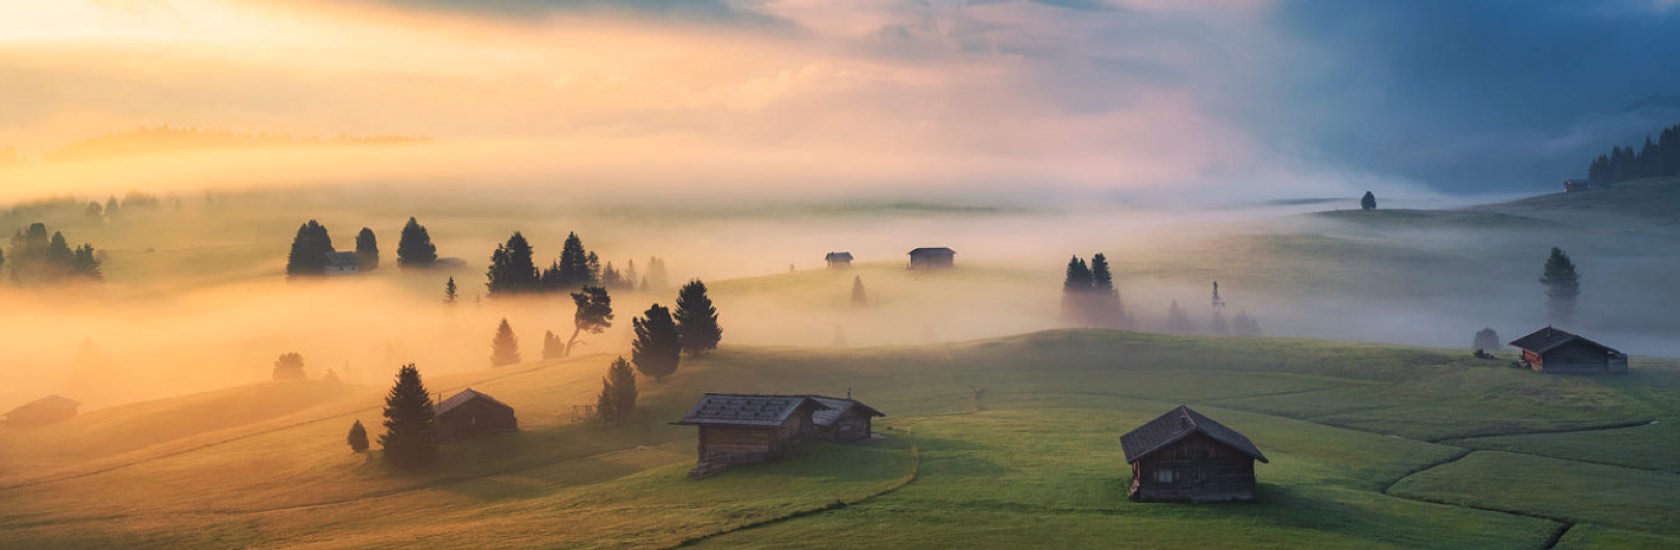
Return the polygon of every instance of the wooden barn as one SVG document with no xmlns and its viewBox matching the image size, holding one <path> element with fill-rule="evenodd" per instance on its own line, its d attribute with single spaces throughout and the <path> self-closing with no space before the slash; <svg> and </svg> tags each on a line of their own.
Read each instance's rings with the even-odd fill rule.
<svg viewBox="0 0 1680 550">
<path fill-rule="evenodd" d="M 1566 331 L 1549 326 L 1511 342 L 1510 345 L 1522 350 L 1522 365 L 1536 372 L 1570 374 L 1625 374 L 1628 369 L 1628 356 L 1612 348 Z"/>
<path fill-rule="evenodd" d="M 16 426 L 39 426 L 67 420 L 76 416 L 80 402 L 54 394 L 20 406 L 12 410 L 5 415 L 6 424 Z"/>
<path fill-rule="evenodd" d="M 518 427 L 514 409 L 486 394 L 468 388 L 434 405 L 435 423 L 440 442 L 453 442 L 494 433 L 517 432 Z"/>
<path fill-rule="evenodd" d="M 685 416 L 673 424 L 699 426 L 698 463 L 691 476 L 703 477 L 730 465 L 762 463 L 782 457 L 797 445 L 816 434 L 813 413 L 826 407 L 814 398 L 803 395 L 759 395 L 706 393 Z"/>
<path fill-rule="evenodd" d="M 827 408 L 813 412 L 813 420 L 817 431 L 838 442 L 852 442 L 868 440 L 872 433 L 872 418 L 886 416 L 881 412 L 853 399 L 849 396 L 845 398 L 838 398 L 816 395 L 809 396 Z"/>
<path fill-rule="evenodd" d="M 1181 406 L 1120 437 L 1120 441 L 1133 474 L 1128 496 L 1134 500 L 1160 502 L 1212 502 L 1251 501 L 1256 498 L 1256 480 L 1253 461 L 1268 462 L 1264 456 L 1247 437 L 1184 406 Z"/>
<path fill-rule="evenodd" d="M 909 269 L 916 270 L 926 270 L 949 269 L 953 268 L 955 251 L 945 247 L 937 247 L 927 248 L 912 249 L 908 254 L 910 259 Z"/>
<path fill-rule="evenodd" d="M 830 252 L 825 256 L 825 260 L 829 269 L 846 269 L 850 268 L 853 261 L 853 256 L 848 252 L 843 251 L 841 252 Z"/>
<path fill-rule="evenodd" d="M 1585 179 L 1564 179 L 1563 184 L 1566 193 L 1572 193 L 1600 189 L 1606 187 Z"/>
</svg>

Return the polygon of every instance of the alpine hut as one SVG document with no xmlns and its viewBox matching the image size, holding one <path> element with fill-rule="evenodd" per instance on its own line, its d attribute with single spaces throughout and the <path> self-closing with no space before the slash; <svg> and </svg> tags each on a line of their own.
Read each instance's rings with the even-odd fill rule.
<svg viewBox="0 0 1680 550">
<path fill-rule="evenodd" d="M 1549 373 L 1584 374 L 1626 373 L 1628 369 L 1628 355 L 1581 336 L 1549 326 L 1509 343 L 1522 351 L 1521 365 L 1536 372 Z"/>
<path fill-rule="evenodd" d="M 954 267 L 954 259 L 955 251 L 947 247 L 915 248 L 909 252 L 909 269 L 918 270 L 950 269 Z"/>
<path fill-rule="evenodd" d="M 813 421 L 818 431 L 838 442 L 854 442 L 870 439 L 872 432 L 872 418 L 883 417 L 884 413 L 851 398 L 849 392 L 847 398 L 839 398 L 816 395 L 809 396 L 827 408 L 813 412 Z"/>
<path fill-rule="evenodd" d="M 840 251 L 842 252 L 829 252 L 825 257 L 825 259 L 828 269 L 846 269 L 850 268 L 854 258 L 850 252 Z"/>
<path fill-rule="evenodd" d="M 484 393 L 468 388 L 436 404 L 434 408 L 434 415 L 439 441 L 452 442 L 489 434 L 518 431 L 517 419 L 513 408 Z"/>
<path fill-rule="evenodd" d="M 37 426 L 49 424 L 69 419 L 77 415 L 77 409 L 81 403 L 74 400 L 54 394 L 22 405 L 5 414 L 5 421 L 8 425 L 21 426 Z"/>
<path fill-rule="evenodd" d="M 1133 474 L 1128 497 L 1137 501 L 1218 502 L 1255 500 L 1256 496 L 1254 461 L 1268 462 L 1264 456 L 1247 437 L 1184 406 L 1181 406 L 1121 436 L 1120 442 Z"/>
<path fill-rule="evenodd" d="M 763 395 L 706 393 L 686 415 L 673 424 L 699 426 L 698 463 L 691 476 L 703 477 L 730 465 L 762 463 L 782 457 L 794 447 L 816 433 L 813 413 L 826 407 L 818 401 L 807 395 Z"/>
</svg>

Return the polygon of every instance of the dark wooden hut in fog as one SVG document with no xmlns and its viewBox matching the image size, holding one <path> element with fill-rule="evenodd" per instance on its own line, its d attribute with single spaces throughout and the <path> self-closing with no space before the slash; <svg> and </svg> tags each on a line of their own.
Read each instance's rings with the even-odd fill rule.
<svg viewBox="0 0 1680 550">
<path fill-rule="evenodd" d="M 925 270 L 948 269 L 953 268 L 955 251 L 945 247 L 925 247 L 911 250 L 908 254 L 910 259 L 909 268 L 915 270 Z"/>
<path fill-rule="evenodd" d="M 434 408 L 435 422 L 440 441 L 452 442 L 495 433 L 514 432 L 518 430 L 517 420 L 514 409 L 486 394 L 468 388 L 436 404 Z"/>
<path fill-rule="evenodd" d="M 14 426 L 39 426 L 67 420 L 76 416 L 80 402 L 54 394 L 22 405 L 12 410 L 5 415 L 5 423 Z"/>
<path fill-rule="evenodd" d="M 813 421 L 818 431 L 836 441 L 843 442 L 851 442 L 867 440 L 872 436 L 872 418 L 886 416 L 881 412 L 854 399 L 848 398 L 838 398 L 816 395 L 809 396 L 826 408 L 813 412 Z"/>
<path fill-rule="evenodd" d="M 1256 498 L 1255 461 L 1268 462 L 1264 456 L 1247 437 L 1184 406 L 1181 406 L 1121 436 L 1120 441 L 1133 474 L 1128 496 L 1135 501 L 1211 502 L 1250 501 Z"/>
<path fill-rule="evenodd" d="M 848 252 L 843 251 L 841 252 L 830 252 L 825 256 L 825 260 L 829 269 L 846 269 L 850 268 L 853 261 L 853 256 Z"/>
<path fill-rule="evenodd" d="M 1536 372 L 1574 374 L 1613 374 L 1626 373 L 1628 369 L 1628 359 L 1627 355 L 1609 347 L 1563 330 L 1549 326 L 1511 342 L 1510 345 L 1522 350 L 1522 365 Z"/>
<path fill-rule="evenodd" d="M 813 413 L 826 407 L 814 398 L 803 395 L 759 395 L 706 393 L 685 416 L 674 424 L 699 426 L 698 463 L 691 476 L 703 477 L 730 465 L 763 463 L 786 455 L 793 447 L 816 434 Z"/>
</svg>

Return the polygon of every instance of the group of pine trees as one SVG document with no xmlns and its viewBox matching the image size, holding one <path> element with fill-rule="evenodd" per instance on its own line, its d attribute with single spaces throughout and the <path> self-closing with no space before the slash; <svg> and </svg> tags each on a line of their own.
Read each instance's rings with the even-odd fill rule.
<svg viewBox="0 0 1680 550">
<path fill-rule="evenodd" d="M 33 223 L 26 229 L 16 231 L 10 242 L 9 252 L 0 253 L 0 268 L 9 267 L 12 280 L 16 282 L 45 283 L 84 281 L 98 282 L 103 280 L 101 255 L 88 243 L 72 249 L 62 232 L 54 231 L 49 235 L 47 226 L 42 223 Z"/>
<path fill-rule="evenodd" d="M 1114 286 L 1111 270 L 1104 254 L 1096 253 L 1088 264 L 1077 256 L 1072 257 L 1067 265 L 1062 298 L 1062 312 L 1064 319 L 1075 325 L 1112 328 L 1123 328 L 1132 325 L 1117 290 Z"/>
<path fill-rule="evenodd" d="M 681 352 L 696 356 L 716 348 L 721 339 L 722 331 L 715 306 L 709 297 L 703 281 L 693 280 L 680 288 L 675 312 L 656 303 L 632 321 L 633 330 L 632 357 L 637 370 L 645 375 L 658 379 L 673 373 L 678 365 Z M 601 286 L 587 286 L 571 294 L 575 307 L 573 321 L 574 329 L 569 337 L 564 339 L 550 330 L 543 334 L 542 359 L 566 358 L 581 344 L 583 336 L 602 333 L 613 326 L 614 314 L 610 293 Z M 500 323 L 492 340 L 491 367 L 498 367 L 522 362 L 518 337 L 505 317 Z"/>
<path fill-rule="evenodd" d="M 1648 135 L 1642 146 L 1637 149 L 1631 145 L 1626 147 L 1616 146 L 1608 153 L 1600 155 L 1589 163 L 1588 180 L 1595 185 L 1608 185 L 1634 179 L 1680 175 L 1680 124 L 1662 129 L 1655 141 Z"/>
<path fill-rule="evenodd" d="M 492 296 L 564 292 L 571 293 L 587 287 L 597 287 L 610 290 L 632 291 L 664 288 L 667 276 L 664 261 L 653 257 L 648 264 L 649 273 L 644 276 L 638 273 L 632 259 L 625 271 L 620 271 L 610 261 L 603 265 L 597 253 L 587 250 L 575 232 L 570 233 L 564 243 L 559 257 L 546 268 L 539 269 L 534 262 L 534 251 L 529 241 L 519 232 L 515 232 L 506 243 L 499 244 L 492 253 L 490 266 L 487 271 L 487 291 Z"/>
<path fill-rule="evenodd" d="M 1258 319 L 1241 310 L 1235 317 L 1227 320 L 1224 313 L 1225 302 L 1219 291 L 1218 283 L 1214 281 L 1211 301 L 1212 311 L 1206 332 L 1215 335 L 1258 336 L 1262 334 Z M 1191 319 L 1187 311 L 1175 300 L 1170 303 L 1166 322 L 1163 327 L 1166 332 L 1178 334 L 1192 334 L 1200 332 L 1198 325 Z"/>
<path fill-rule="evenodd" d="M 289 252 L 286 270 L 289 276 L 311 276 L 324 274 L 328 263 L 328 254 L 336 251 L 327 228 L 315 220 L 310 220 L 299 227 Z M 399 267 L 406 269 L 429 267 L 437 261 L 436 248 L 431 242 L 428 232 L 412 216 L 402 230 L 397 250 L 397 259 Z M 375 269 L 380 265 L 379 250 L 376 234 L 369 228 L 363 226 L 355 238 L 355 252 L 359 269 L 364 271 Z"/>
<path fill-rule="evenodd" d="M 1573 319 L 1580 290 L 1579 276 L 1572 260 L 1561 248 L 1553 247 L 1543 269 L 1542 276 L 1539 281 L 1545 288 L 1548 317 L 1554 323 L 1567 323 Z"/>
</svg>

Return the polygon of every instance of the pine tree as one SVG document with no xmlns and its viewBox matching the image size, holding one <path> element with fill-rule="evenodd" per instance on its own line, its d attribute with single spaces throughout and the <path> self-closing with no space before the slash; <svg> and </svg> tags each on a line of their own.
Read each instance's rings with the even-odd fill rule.
<svg viewBox="0 0 1680 550">
<path fill-rule="evenodd" d="M 865 288 L 861 280 L 861 276 L 854 276 L 854 281 L 852 287 L 851 302 L 854 307 L 864 307 L 868 305 L 868 299 Z"/>
<path fill-rule="evenodd" d="M 528 293 L 534 293 L 541 290 L 539 274 L 533 262 L 533 251 L 529 243 L 520 232 L 515 232 L 504 245 L 498 245 L 491 258 L 491 264 L 487 272 L 487 292 L 492 296 Z"/>
<path fill-rule="evenodd" d="M 603 390 L 599 397 L 596 410 L 598 415 L 605 424 L 612 426 L 623 425 L 629 418 L 636 404 L 638 394 L 634 372 L 629 363 L 620 355 L 610 366 L 607 374 L 603 379 Z"/>
<path fill-rule="evenodd" d="M 718 322 L 717 311 L 707 293 L 707 289 L 702 281 L 695 279 L 684 285 L 679 291 L 675 316 L 681 336 L 682 350 L 692 356 L 697 356 L 716 348 L 721 339 L 722 329 Z"/>
<path fill-rule="evenodd" d="M 68 275 L 75 260 L 75 253 L 68 245 L 66 240 L 61 232 L 53 232 L 45 257 L 47 280 L 56 280 Z"/>
<path fill-rule="evenodd" d="M 397 251 L 397 261 L 400 268 L 425 268 L 434 265 L 437 260 L 436 248 L 433 244 L 425 227 L 417 223 L 415 218 L 411 217 L 401 231 Z"/>
<path fill-rule="evenodd" d="M 632 292 L 636 290 L 638 283 L 641 279 L 641 275 L 638 272 L 635 266 L 634 259 L 627 261 L 627 266 L 623 274 L 625 289 Z"/>
<path fill-rule="evenodd" d="M 120 206 L 115 196 L 109 196 L 104 206 L 104 213 L 107 220 L 111 221 L 115 221 L 117 218 L 120 210 Z"/>
<path fill-rule="evenodd" d="M 384 458 L 393 465 L 402 468 L 413 468 L 432 464 L 438 449 L 438 442 L 431 396 L 426 388 L 416 367 L 412 363 L 403 366 L 399 369 L 396 382 L 387 397 L 383 413 L 386 433 L 379 438 Z"/>
<path fill-rule="evenodd" d="M 574 331 L 566 343 L 563 353 L 569 356 L 582 334 L 599 334 L 611 327 L 614 316 L 611 304 L 611 297 L 605 288 L 598 286 L 584 286 L 580 292 L 571 293 L 575 305 L 574 322 Z"/>
<path fill-rule="evenodd" d="M 515 364 L 521 362 L 518 346 L 518 340 L 506 318 L 502 318 L 493 340 L 493 352 L 490 359 L 491 367 L 498 367 Z"/>
<path fill-rule="evenodd" d="M 1231 321 L 1231 332 L 1237 336 L 1257 336 L 1261 335 L 1261 329 L 1256 319 L 1245 312 L 1241 312 Z"/>
<path fill-rule="evenodd" d="M 1361 206 L 1363 210 L 1369 211 L 1377 209 L 1377 202 L 1373 192 L 1367 191 L 1361 199 Z"/>
<path fill-rule="evenodd" d="M 458 299 L 457 286 L 451 275 L 446 282 L 444 297 L 444 302 L 451 305 L 456 304 Z"/>
<path fill-rule="evenodd" d="M 69 267 L 69 271 L 72 276 L 82 279 L 96 282 L 102 280 L 101 263 L 93 247 L 89 244 L 85 244 L 75 249 Z"/>
<path fill-rule="evenodd" d="M 103 222 L 103 209 L 98 201 L 92 201 L 84 210 L 84 215 L 90 222 L 99 223 Z"/>
<path fill-rule="evenodd" d="M 545 331 L 541 356 L 543 360 L 549 360 L 561 358 L 565 356 L 566 347 L 564 342 L 555 334 L 551 331 Z"/>
<path fill-rule="evenodd" d="M 288 276 L 309 276 L 323 274 L 327 260 L 327 253 L 335 251 L 327 229 L 315 220 L 310 220 L 299 227 L 290 251 L 286 268 Z"/>
<path fill-rule="evenodd" d="M 632 361 L 637 371 L 658 381 L 675 372 L 679 364 L 682 347 L 681 337 L 668 309 L 654 303 L 640 318 L 634 318 L 632 323 L 635 337 L 632 343 Z"/>
<path fill-rule="evenodd" d="M 589 256 L 576 232 L 570 232 L 563 245 L 560 256 L 554 267 L 555 278 L 551 286 L 545 290 L 556 292 L 573 292 L 586 285 L 591 284 L 594 274 L 591 270 Z"/>
<path fill-rule="evenodd" d="M 275 362 L 272 372 L 273 380 L 302 380 L 307 378 L 304 368 L 304 362 L 300 353 L 290 352 L 279 356 Z"/>
<path fill-rule="evenodd" d="M 347 436 L 347 442 L 354 453 L 361 453 L 367 451 L 369 447 L 369 441 L 367 433 L 364 427 L 360 421 L 356 420 L 350 429 Z"/>
<path fill-rule="evenodd" d="M 1495 351 L 1501 349 L 1503 346 L 1496 331 L 1489 326 L 1477 332 L 1473 342 L 1473 349 L 1484 351 Z"/>
<path fill-rule="evenodd" d="M 376 237 L 371 228 L 363 227 L 356 237 L 356 251 L 359 261 L 360 270 L 367 270 L 376 269 L 379 264 L 379 254 Z"/>
<path fill-rule="evenodd" d="M 588 276 L 584 284 L 587 285 L 595 285 L 599 286 L 602 276 L 602 267 L 599 258 L 595 252 L 592 251 L 587 254 L 586 261 Z"/>
<path fill-rule="evenodd" d="M 1566 323 L 1572 319 L 1579 294 L 1579 277 L 1574 264 L 1568 255 L 1559 248 L 1553 247 L 1543 270 L 1543 275 L 1539 280 L 1546 288 L 1548 316 L 1555 323 Z"/>
<path fill-rule="evenodd" d="M 1195 332 L 1195 327 L 1185 311 L 1174 301 L 1171 302 L 1168 314 L 1168 319 L 1166 328 L 1168 332 L 1182 334 L 1187 334 Z"/>
<path fill-rule="evenodd" d="M 1104 254 L 1098 253 L 1092 257 L 1090 264 L 1091 279 L 1090 302 L 1089 310 L 1091 317 L 1090 321 L 1099 327 L 1120 328 L 1129 325 L 1128 318 L 1117 290 L 1114 286 L 1111 270 Z"/>
<path fill-rule="evenodd" d="M 1210 333 L 1217 335 L 1230 335 L 1231 329 L 1222 312 L 1216 309 L 1213 314 L 1210 323 L 1209 329 Z"/>
<path fill-rule="evenodd" d="M 669 287 L 668 272 L 664 260 L 657 257 L 652 257 L 649 262 L 647 274 L 643 286 L 643 291 L 652 291 L 663 290 Z"/>
<path fill-rule="evenodd" d="M 1092 272 L 1083 259 L 1074 256 L 1069 260 L 1065 273 L 1062 301 L 1062 315 L 1066 321 L 1076 324 L 1083 324 L 1088 320 L 1087 297 L 1092 291 Z"/>
</svg>

